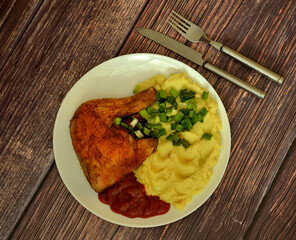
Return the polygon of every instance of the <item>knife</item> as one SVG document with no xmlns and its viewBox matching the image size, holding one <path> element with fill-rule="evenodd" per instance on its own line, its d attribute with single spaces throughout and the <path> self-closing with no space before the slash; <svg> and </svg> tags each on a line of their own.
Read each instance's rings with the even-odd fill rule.
<svg viewBox="0 0 296 240">
<path fill-rule="evenodd" d="M 266 94 L 266 93 L 245 82 L 238 78 L 223 70 L 207 61 L 203 60 L 202 54 L 187 46 L 165 35 L 155 31 L 151 29 L 143 28 L 139 27 L 141 28 L 137 28 L 137 32 L 143 35 L 165 47 L 190 60 L 191 61 L 220 76 L 232 83 L 236 85 L 253 94 L 263 100 Z"/>
</svg>

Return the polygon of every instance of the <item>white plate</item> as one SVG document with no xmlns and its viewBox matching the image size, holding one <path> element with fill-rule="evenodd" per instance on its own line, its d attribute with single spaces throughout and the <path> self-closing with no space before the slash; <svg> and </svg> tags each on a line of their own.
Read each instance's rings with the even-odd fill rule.
<svg viewBox="0 0 296 240">
<path fill-rule="evenodd" d="M 70 192 L 78 202 L 91 212 L 99 217 L 111 222 L 121 225 L 133 227 L 153 227 L 168 224 L 183 218 L 197 209 L 208 199 L 217 187 L 222 178 L 227 166 L 230 152 L 231 140 L 229 123 L 225 109 L 221 100 L 216 92 L 208 82 L 198 73 L 188 66 L 174 59 L 160 55 L 150 54 L 131 54 L 118 57 L 105 62 L 92 69 L 81 78 L 71 89 L 63 101 L 57 115 L 54 128 L 53 141 L 54 154 L 57 167 L 61 177 Z M 98 200 L 98 195 L 90 186 L 85 177 L 75 154 L 71 141 L 69 129 L 69 123 L 76 109 L 84 102 L 91 99 L 110 97 L 124 97 L 132 95 L 132 91 L 138 82 L 143 81 L 157 74 L 162 74 L 168 77 L 170 73 L 179 73 L 186 72 L 190 78 L 209 91 L 211 96 L 218 102 L 218 113 L 222 121 L 223 130 L 221 131 L 222 141 L 222 148 L 219 159 L 213 170 L 213 175 L 209 183 L 200 194 L 196 195 L 191 203 L 183 210 L 177 210 L 171 207 L 170 211 L 166 214 L 146 219 L 138 218 L 131 219 L 115 213 L 110 210 L 109 206 L 102 203 Z"/>
</svg>

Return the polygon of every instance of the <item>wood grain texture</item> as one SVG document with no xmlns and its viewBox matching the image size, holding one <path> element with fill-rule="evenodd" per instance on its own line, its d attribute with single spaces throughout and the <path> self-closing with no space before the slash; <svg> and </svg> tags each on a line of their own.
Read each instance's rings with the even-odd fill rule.
<svg viewBox="0 0 296 240">
<path fill-rule="evenodd" d="M 115 1 L 44 1 L 20 40 L 0 73 L 0 90 L 1 94 L 0 105 L 1 126 L 0 157 L 0 236 L 5 239 L 10 233 L 30 201 L 53 162 L 52 141 L 52 133 L 54 122 L 60 103 L 71 86 L 85 73 L 98 64 L 116 55 L 146 2 L 144 1 Z"/>
<path fill-rule="evenodd" d="M 1 38 L 0 45 L 0 70 L 1 70 L 9 57 L 12 53 L 32 19 L 38 10 L 43 0 L 29 0 L 31 1 L 23 0 L 10 0 L 8 1 L 3 1 L 0 5 L 0 40 Z"/>
<path fill-rule="evenodd" d="M 1 105 L 0 113 L 5 115 L 5 122 L 9 128 L 0 130 L 1 136 L 6 136 L 0 146 L 1 153 L 0 172 L 1 188 L 14 186 L 21 181 L 25 181 L 21 193 L 12 190 L 7 193 L 1 190 L 7 200 L 14 195 L 26 205 L 52 163 L 51 134 L 48 128 L 52 127 L 55 115 L 61 100 L 72 85 L 87 69 L 117 54 L 121 55 L 129 53 L 144 52 L 155 53 L 175 58 L 193 67 L 205 77 L 214 87 L 224 103 L 230 122 L 232 134 L 232 147 L 231 156 L 227 170 L 219 186 L 207 202 L 195 212 L 183 219 L 169 225 L 155 228 L 141 229 L 130 228 L 114 225 L 92 215 L 76 202 L 66 189 L 58 175 L 56 168 L 52 167 L 49 173 L 13 234 L 13 240 L 24 236 L 28 239 L 86 239 L 90 238 L 103 239 L 241 239 L 245 236 L 250 239 L 254 237 L 285 239 L 287 237 L 295 238 L 295 220 L 293 213 L 293 196 L 295 171 L 291 166 L 291 159 L 295 159 L 295 151 L 296 121 L 296 94 L 295 27 L 296 4 L 292 1 L 262 1 L 258 0 L 242 1 L 229 0 L 169 1 L 150 0 L 145 6 L 145 1 L 130 3 L 121 1 L 121 6 L 108 5 L 102 1 L 100 6 L 83 3 L 57 1 L 51 2 L 44 2 L 24 37 L 9 60 L 7 70 L 0 73 L 1 81 L 0 89 L 4 96 Z M 192 21 L 200 25 L 210 37 L 225 44 L 270 69 L 284 76 L 286 80 L 281 87 L 205 44 L 190 43 L 164 23 L 171 10 L 175 10 Z M 137 26 L 149 27 L 166 34 L 182 42 L 203 53 L 204 58 L 250 83 L 267 92 L 266 100 L 262 101 L 211 73 L 136 33 Z M 117 21 L 127 27 L 124 32 L 112 25 L 115 30 L 109 30 L 104 26 L 111 23 L 117 9 L 123 9 L 120 16 L 125 16 L 127 23 L 118 17 Z M 1 200 L 0 211 L 11 220 L 16 215 L 12 209 L 16 202 L 7 204 L 7 211 L 2 210 L 5 202 Z M 22 87 L 29 91 L 16 98 L 12 91 L 21 92 Z M 19 174 L 23 168 L 25 175 L 14 180 L 10 179 Z M 266 217 L 271 205 L 275 211 L 271 217 Z M 68 17 L 79 14 L 83 15 L 80 19 Z M 282 182 L 288 183 L 284 189 L 279 188 Z M 26 66 L 23 74 L 18 66 Z M 33 86 L 28 88 L 28 82 L 33 80 Z M 268 230 L 256 234 L 259 228 Z M 28 46 L 27 41 L 34 45 L 31 50 Z M 11 79 L 15 79 L 11 85 L 7 84 Z M 6 156 L 12 163 L 3 160 Z M 138 10 L 131 4 L 138 4 Z M 32 166 L 37 167 L 29 173 Z M 65 12 L 56 10 L 65 8 Z M 126 35 L 124 45 L 120 47 Z M 18 208 L 19 213 L 25 209 Z M 273 226 L 272 230 L 268 229 L 269 225 Z M 54 37 L 49 34 L 55 32 Z M 30 97 L 33 92 L 36 96 Z M 0 226 L 5 226 L 2 221 Z M 281 215 L 286 213 L 288 217 Z"/>
<path fill-rule="evenodd" d="M 296 143 L 295 141 L 288 153 L 285 161 L 281 167 L 279 173 L 276 177 L 270 190 L 265 197 L 262 206 L 256 215 L 256 217 L 251 226 L 245 239 L 295 239 L 296 233 L 296 206 L 295 202 L 296 194 L 296 168 L 295 164 L 296 154 Z"/>
</svg>

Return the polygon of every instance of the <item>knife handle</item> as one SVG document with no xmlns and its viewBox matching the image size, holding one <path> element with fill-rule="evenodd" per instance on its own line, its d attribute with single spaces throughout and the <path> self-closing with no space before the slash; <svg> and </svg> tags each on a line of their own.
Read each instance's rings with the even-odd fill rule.
<svg viewBox="0 0 296 240">
<path fill-rule="evenodd" d="M 222 52 L 243 63 L 252 69 L 253 69 L 280 85 L 283 83 L 284 79 L 284 78 L 277 74 L 271 71 L 255 62 L 239 53 L 232 49 L 228 47 L 223 45 L 221 48 L 221 52 Z"/>
<path fill-rule="evenodd" d="M 245 82 L 229 73 L 212 64 L 209 62 L 205 62 L 203 65 L 203 67 L 220 76 L 234 84 L 253 94 L 263 100 L 266 94 L 266 93 Z"/>
</svg>

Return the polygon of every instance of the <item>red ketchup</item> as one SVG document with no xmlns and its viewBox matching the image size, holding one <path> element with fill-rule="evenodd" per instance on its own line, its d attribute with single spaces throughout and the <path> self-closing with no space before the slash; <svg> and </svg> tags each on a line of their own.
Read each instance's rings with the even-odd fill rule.
<svg viewBox="0 0 296 240">
<path fill-rule="evenodd" d="M 132 173 L 125 177 L 119 182 L 114 184 L 114 185 L 100 193 L 99 194 L 99 200 L 104 203 L 110 206 L 111 210 L 116 213 L 123 215 L 130 218 L 140 217 L 142 218 L 146 218 L 167 213 L 170 208 L 170 204 L 160 200 L 158 196 L 147 196 L 145 189 L 143 184 L 139 183 L 136 179 L 135 175 Z"/>
</svg>

